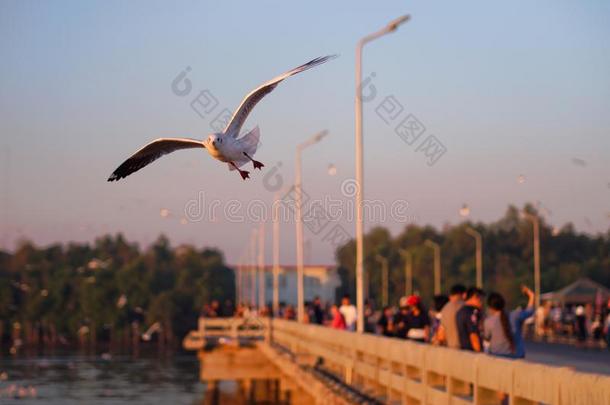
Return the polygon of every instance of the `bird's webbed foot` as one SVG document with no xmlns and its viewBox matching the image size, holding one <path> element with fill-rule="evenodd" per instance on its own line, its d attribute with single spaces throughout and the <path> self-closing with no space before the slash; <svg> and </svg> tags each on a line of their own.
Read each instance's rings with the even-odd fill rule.
<svg viewBox="0 0 610 405">
<path fill-rule="evenodd" d="M 261 170 L 264 165 L 262 162 L 255 160 L 251 157 L 245 152 L 242 153 L 253 162 L 254 169 L 258 169 Z"/>
<path fill-rule="evenodd" d="M 249 178 L 249 171 L 241 170 L 234 162 L 230 162 L 231 165 L 238 171 L 241 176 L 243 180 L 245 180 Z"/>
<path fill-rule="evenodd" d="M 239 173 L 241 176 L 243 180 L 245 180 L 249 178 L 249 173 L 251 172 L 247 171 L 238 169 Z"/>
</svg>

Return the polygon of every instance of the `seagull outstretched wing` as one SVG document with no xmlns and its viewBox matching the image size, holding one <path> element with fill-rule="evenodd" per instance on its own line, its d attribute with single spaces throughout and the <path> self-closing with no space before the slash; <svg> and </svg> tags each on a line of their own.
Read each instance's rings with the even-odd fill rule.
<svg viewBox="0 0 610 405">
<path fill-rule="evenodd" d="M 224 131 L 225 134 L 229 134 L 234 137 L 238 136 L 240 130 L 249 114 L 256 105 L 263 97 L 269 93 L 283 80 L 291 76 L 309 69 L 336 57 L 338 55 L 328 55 L 330 56 L 319 57 L 278 76 L 260 86 L 248 94 L 242 101 L 242 102 L 231 118 L 227 126 Z"/>
<path fill-rule="evenodd" d="M 177 150 L 191 148 L 206 148 L 202 141 L 186 138 L 160 138 L 151 142 L 136 152 L 116 169 L 108 179 L 108 182 L 117 181 L 135 172 L 156 160 L 162 156 Z"/>
</svg>

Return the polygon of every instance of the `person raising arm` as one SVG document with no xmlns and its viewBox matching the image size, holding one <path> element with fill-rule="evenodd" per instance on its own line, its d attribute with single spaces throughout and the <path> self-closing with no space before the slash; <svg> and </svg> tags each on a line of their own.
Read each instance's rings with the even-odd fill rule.
<svg viewBox="0 0 610 405">
<path fill-rule="evenodd" d="M 524 309 L 517 308 L 510 313 L 509 318 L 513 335 L 514 348 L 514 358 L 525 358 L 525 346 L 523 341 L 522 330 L 525 320 L 532 316 L 533 316 L 535 310 L 534 305 L 534 300 L 535 296 L 533 291 L 525 285 L 521 285 L 521 291 L 528 299 L 526 308 Z"/>
</svg>

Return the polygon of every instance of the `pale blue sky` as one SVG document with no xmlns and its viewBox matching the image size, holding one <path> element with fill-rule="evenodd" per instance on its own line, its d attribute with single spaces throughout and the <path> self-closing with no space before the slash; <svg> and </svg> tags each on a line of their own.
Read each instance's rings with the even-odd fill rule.
<svg viewBox="0 0 610 405">
<path fill-rule="evenodd" d="M 395 33 L 370 44 L 365 51 L 364 74 L 375 73 L 376 100 L 365 104 L 366 198 L 409 201 L 408 215 L 420 224 L 458 223 L 458 209 L 464 202 L 472 206 L 472 219 L 488 221 L 500 218 L 509 203 L 539 202 L 553 213 L 547 219 L 557 226 L 571 220 L 580 230 L 591 232 L 607 231 L 610 221 L 610 5 L 605 1 L 475 2 L 282 2 L 276 1 L 236 2 L 52 1 L 0 1 L 0 132 L 2 136 L 2 245 L 9 248 L 22 236 L 43 244 L 54 241 L 89 240 L 104 232 L 123 231 L 128 238 L 147 244 L 163 232 L 173 240 L 223 248 L 230 262 L 236 262 L 248 238 L 253 222 L 205 221 L 180 225 L 185 205 L 203 190 L 208 201 L 272 199 L 258 171 L 248 183 L 201 151 L 181 151 L 167 157 L 118 183 L 105 182 L 112 170 L 141 145 L 161 136 L 205 137 L 210 131 L 211 119 L 201 119 L 188 105 L 200 90 L 210 89 L 222 106 L 233 110 L 252 87 L 316 56 L 338 52 L 341 58 L 284 82 L 254 110 L 246 126 L 260 125 L 263 145 L 256 156 L 270 168 L 282 161 L 281 173 L 288 183 L 293 176 L 295 145 L 321 129 L 329 129 L 330 136 L 304 153 L 304 188 L 313 197 L 341 198 L 340 185 L 354 174 L 354 52 L 356 41 L 401 14 L 410 13 L 414 19 Z M 448 149 L 433 167 L 375 114 L 375 107 L 390 94 L 404 106 L 404 114 L 413 113 Z M 318 236 L 305 231 L 311 245 L 310 262 L 333 262 L 333 249 Z M 188 65 L 193 92 L 182 99 L 171 92 L 171 81 Z M 282 262 L 293 261 L 294 233 L 292 224 L 282 225 Z M 332 178 L 325 173 L 330 162 L 336 165 L 339 173 Z M 340 223 L 353 235 L 355 225 L 343 219 Z M 396 233 L 406 224 L 385 222 Z M 159 214 L 162 207 L 173 214 L 164 220 Z M 521 173 L 527 177 L 522 185 L 516 181 Z M 586 166 L 573 163 L 574 158 L 585 160 Z"/>
</svg>

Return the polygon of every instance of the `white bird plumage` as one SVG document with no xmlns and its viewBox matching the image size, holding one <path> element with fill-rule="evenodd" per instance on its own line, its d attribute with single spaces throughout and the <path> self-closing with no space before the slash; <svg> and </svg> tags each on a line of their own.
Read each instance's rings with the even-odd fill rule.
<svg viewBox="0 0 610 405">
<path fill-rule="evenodd" d="M 323 57 L 319 57 L 280 75 L 254 89 L 244 98 L 227 125 L 223 132 L 210 134 L 206 139 L 200 140 L 185 138 L 162 138 L 154 140 L 140 149 L 119 166 L 108 179 L 108 181 L 117 181 L 139 170 L 164 155 L 181 149 L 198 148 L 205 148 L 212 157 L 228 164 L 230 170 L 238 170 L 244 180 L 249 178 L 249 172 L 238 168 L 252 160 L 254 168 L 260 169 L 265 165 L 253 159 L 259 143 L 260 135 L 258 126 L 239 139 L 239 133 L 249 114 L 261 99 L 275 89 L 279 83 L 291 76 L 321 64 L 337 56 L 332 55 Z"/>
</svg>

